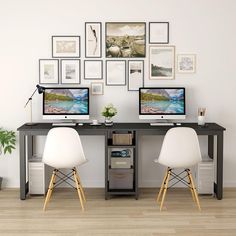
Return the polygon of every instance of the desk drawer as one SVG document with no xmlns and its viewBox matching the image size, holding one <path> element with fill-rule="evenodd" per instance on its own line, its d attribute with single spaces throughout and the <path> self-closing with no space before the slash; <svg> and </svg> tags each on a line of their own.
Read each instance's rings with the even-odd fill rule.
<svg viewBox="0 0 236 236">
<path fill-rule="evenodd" d="M 109 189 L 133 189 L 134 171 L 133 169 L 126 169 L 128 170 L 120 169 L 110 169 L 109 172 Z"/>
</svg>

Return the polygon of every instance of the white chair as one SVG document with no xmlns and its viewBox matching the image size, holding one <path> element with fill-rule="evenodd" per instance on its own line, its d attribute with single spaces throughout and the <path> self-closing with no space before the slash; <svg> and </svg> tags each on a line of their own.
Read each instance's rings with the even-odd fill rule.
<svg viewBox="0 0 236 236">
<path fill-rule="evenodd" d="M 201 210 L 197 192 L 195 187 L 191 173 L 189 167 L 194 166 L 202 160 L 201 155 L 198 138 L 196 133 L 194 129 L 190 128 L 182 127 L 178 127 L 174 128 L 171 128 L 165 135 L 158 161 L 161 165 L 167 166 L 167 170 L 164 177 L 159 193 L 157 197 L 157 203 L 161 198 L 160 209 L 161 212 L 163 205 L 170 178 L 171 175 L 171 180 L 178 180 L 172 186 L 179 182 L 183 183 L 189 187 L 191 191 L 193 199 L 197 204 L 199 210 Z M 179 174 L 175 174 L 173 171 L 174 168 L 184 168 L 184 171 Z M 183 173 L 187 174 L 183 177 L 180 177 Z"/>
<path fill-rule="evenodd" d="M 87 202 L 85 196 L 76 167 L 77 166 L 81 165 L 87 161 L 84 154 L 79 134 L 73 128 L 63 127 L 59 127 L 57 128 L 52 128 L 48 133 L 46 140 L 42 161 L 46 164 L 54 168 L 49 185 L 43 208 L 45 210 L 48 203 L 51 197 L 52 192 L 54 188 L 64 182 L 65 182 L 74 187 L 67 179 L 74 181 L 76 186 L 77 191 L 79 196 L 81 207 L 84 212 L 84 206 L 83 202 Z M 70 173 L 66 175 L 59 169 L 71 169 Z M 60 180 L 56 183 L 56 177 Z"/>
</svg>

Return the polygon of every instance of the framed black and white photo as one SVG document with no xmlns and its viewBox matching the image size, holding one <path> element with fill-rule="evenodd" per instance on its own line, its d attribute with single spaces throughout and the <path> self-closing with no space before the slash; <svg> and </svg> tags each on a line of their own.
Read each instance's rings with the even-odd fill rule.
<svg viewBox="0 0 236 236">
<path fill-rule="evenodd" d="M 92 82 L 91 85 L 91 94 L 94 95 L 103 95 L 104 93 L 104 83 L 102 82 Z"/>
<path fill-rule="evenodd" d="M 169 22 L 149 22 L 149 43 L 152 44 L 168 44 L 169 42 Z"/>
<path fill-rule="evenodd" d="M 106 39 L 106 57 L 122 58 L 145 57 L 146 55 L 146 23 L 142 22 L 106 22 L 106 31 L 105 35 Z"/>
<path fill-rule="evenodd" d="M 175 46 L 168 46 L 154 45 L 149 47 L 149 77 L 151 80 L 154 79 L 163 79 L 165 80 L 170 79 L 174 79 L 175 77 Z"/>
<path fill-rule="evenodd" d="M 177 69 L 178 73 L 195 73 L 196 69 L 196 55 L 194 54 L 178 54 L 177 57 Z"/>
<path fill-rule="evenodd" d="M 84 79 L 87 80 L 98 80 L 103 79 L 103 61 L 101 60 L 84 60 Z"/>
<path fill-rule="evenodd" d="M 75 58 L 79 58 L 80 56 L 80 36 L 52 36 L 52 57 L 57 58 L 64 57 L 64 58 L 68 57 Z"/>
<path fill-rule="evenodd" d="M 124 60 L 107 60 L 106 63 L 106 85 L 110 86 L 114 86 L 118 85 L 119 86 L 126 85 L 126 61 Z"/>
<path fill-rule="evenodd" d="M 128 63 L 128 91 L 138 91 L 139 89 L 139 88 L 144 86 L 144 61 L 142 60 L 129 60 Z"/>
<path fill-rule="evenodd" d="M 99 22 L 86 22 L 85 25 L 85 57 L 90 58 L 98 58 L 102 57 L 102 24 Z"/>
<path fill-rule="evenodd" d="M 40 59 L 39 62 L 39 83 L 42 84 L 58 84 L 59 80 L 59 60 L 57 59 Z"/>
<path fill-rule="evenodd" d="M 81 75 L 80 68 L 80 60 L 78 59 L 62 59 L 61 62 L 61 83 L 64 84 L 80 84 L 80 73 Z"/>
</svg>

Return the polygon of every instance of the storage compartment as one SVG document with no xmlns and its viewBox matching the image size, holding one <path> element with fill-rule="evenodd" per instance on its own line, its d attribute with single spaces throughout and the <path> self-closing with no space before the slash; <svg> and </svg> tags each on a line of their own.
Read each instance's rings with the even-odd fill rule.
<svg viewBox="0 0 236 236">
<path fill-rule="evenodd" d="M 111 157 L 111 167 L 112 169 L 119 168 L 129 168 L 130 170 L 131 166 L 131 158 L 129 157 Z"/>
<path fill-rule="evenodd" d="M 109 189 L 133 189 L 134 172 L 133 169 L 126 169 L 128 170 L 122 169 L 110 169 L 109 172 Z"/>
<path fill-rule="evenodd" d="M 132 133 L 124 133 L 126 134 L 122 133 L 124 134 L 113 133 L 112 136 L 112 145 L 132 145 L 132 140 L 133 136 Z"/>
</svg>

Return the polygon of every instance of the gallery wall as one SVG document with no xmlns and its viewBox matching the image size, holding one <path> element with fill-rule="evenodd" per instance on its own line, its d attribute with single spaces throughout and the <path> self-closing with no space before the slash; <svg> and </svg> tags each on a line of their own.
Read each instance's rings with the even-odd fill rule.
<svg viewBox="0 0 236 236">
<path fill-rule="evenodd" d="M 112 0 L 108 1 L 45 0 L 37 1 L 24 0 L 20 1 L 9 0 L 0 2 L 0 27 L 1 31 L 0 44 L 0 109 L 0 126 L 14 130 L 29 120 L 29 110 L 24 108 L 24 104 L 34 89 L 39 80 L 38 59 L 51 59 L 51 35 L 79 35 L 81 39 L 81 86 L 90 86 L 90 81 L 83 80 L 83 63 L 85 53 L 84 44 L 84 22 L 101 22 L 104 33 L 105 22 L 149 22 L 168 21 L 170 25 L 170 44 L 176 46 L 176 54 L 189 53 L 196 54 L 196 74 L 176 74 L 174 80 L 149 80 L 148 61 L 148 53 L 144 60 L 145 86 L 186 86 L 187 108 L 187 121 L 197 121 L 197 107 L 206 107 L 207 122 L 215 122 L 226 127 L 224 147 L 224 186 L 236 186 L 234 166 L 236 165 L 235 153 L 236 127 L 235 123 L 236 113 L 234 106 L 234 91 L 236 87 L 236 83 L 234 78 L 236 63 L 235 59 L 236 49 L 234 45 L 236 40 L 236 31 L 233 24 L 236 20 L 235 12 L 236 4 L 234 0 L 196 0 L 192 1 L 182 0 L 169 0 L 165 1 L 157 0 L 116 1 Z M 114 121 L 121 122 L 138 122 L 138 92 L 127 92 L 127 86 L 104 86 L 104 95 L 96 96 L 91 96 L 91 119 L 104 120 L 101 114 L 102 108 L 108 103 L 113 103 L 118 110 L 118 114 L 114 117 Z M 104 187 L 104 138 L 83 136 L 82 141 L 85 149 L 85 153 L 89 161 L 80 171 L 82 180 L 85 186 L 94 187 Z M 163 172 L 163 168 L 153 163 L 153 159 L 157 157 L 161 146 L 162 137 L 143 136 L 140 143 L 140 186 L 158 186 Z M 13 154 L 0 157 L 0 175 L 4 177 L 4 186 L 11 187 L 19 187 L 19 148 L 17 143 L 17 147 Z M 33 121 L 42 121 L 41 95 L 36 95 L 33 100 Z M 42 137 L 36 140 L 37 146 L 35 155 L 41 156 L 45 139 Z M 206 138 L 200 137 L 203 156 L 206 152 Z M 103 44 L 102 59 L 105 61 L 105 52 Z M 105 82 L 105 72 L 102 80 Z M 103 33 L 103 43 L 105 38 Z"/>
</svg>

